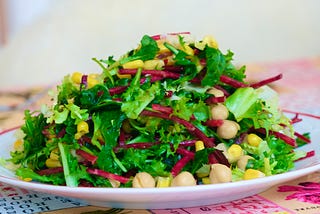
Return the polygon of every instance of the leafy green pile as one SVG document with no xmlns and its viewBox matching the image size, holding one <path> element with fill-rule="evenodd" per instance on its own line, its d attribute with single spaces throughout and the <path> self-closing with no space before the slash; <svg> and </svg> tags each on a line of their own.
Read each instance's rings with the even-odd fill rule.
<svg viewBox="0 0 320 214">
<path fill-rule="evenodd" d="M 295 160 L 304 155 L 293 152 L 295 142 L 290 121 L 279 111 L 274 92 L 265 85 L 282 77 L 278 76 L 255 84 L 245 83 L 245 67 L 237 68 L 232 64 L 233 53 L 229 50 L 225 55 L 220 51 L 212 37 L 207 37 L 200 41 L 192 41 L 190 34 L 166 35 L 165 37 L 144 35 L 138 48 L 130 51 L 117 60 L 111 58 L 99 60 L 93 59 L 102 69 L 102 73 L 85 75 L 77 73 L 66 76 L 57 88 L 55 105 L 43 107 L 40 112 L 25 111 L 25 123 L 21 128 L 24 134 L 23 141 L 23 149 L 13 151 L 11 161 L 19 166 L 15 173 L 22 178 L 58 185 L 112 187 L 115 181 L 122 187 L 131 187 L 132 178 L 139 172 L 148 172 L 153 178 L 165 177 L 170 179 L 183 171 L 187 171 L 194 175 L 198 183 L 202 182 L 199 172 L 214 163 L 221 163 L 231 168 L 239 181 L 245 170 L 238 169 L 236 164 L 229 161 L 224 152 L 214 147 L 222 142 L 227 148 L 234 144 L 240 144 L 244 154 L 254 157 L 247 163 L 247 168 L 257 169 L 268 175 L 285 172 L 291 169 Z M 228 120 L 237 122 L 240 128 L 232 139 L 223 139 L 217 133 L 217 128 L 224 120 L 212 118 L 211 105 L 224 104 L 229 110 Z M 248 133 L 254 133 L 264 139 L 259 147 L 251 146 L 243 140 Z M 222 97 L 207 92 L 213 87 L 223 93 Z M 197 141 L 203 142 L 204 148 L 196 151 L 195 146 Z"/>
</svg>

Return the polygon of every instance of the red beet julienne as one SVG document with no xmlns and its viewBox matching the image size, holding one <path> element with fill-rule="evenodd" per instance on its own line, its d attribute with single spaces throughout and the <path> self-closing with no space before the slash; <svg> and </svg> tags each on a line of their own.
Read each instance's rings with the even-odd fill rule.
<svg viewBox="0 0 320 214">
<path fill-rule="evenodd" d="M 82 150 L 78 149 L 76 150 L 76 154 L 81 156 L 83 158 L 88 161 L 93 165 L 95 164 L 98 158 L 98 157 Z"/>
<path fill-rule="evenodd" d="M 273 135 L 278 138 L 282 140 L 289 145 L 294 146 L 292 147 L 297 147 L 297 143 L 296 143 L 295 139 L 292 138 L 282 133 L 275 131 L 271 131 L 270 129 L 269 134 Z M 259 129 L 257 129 L 257 131 L 263 134 L 266 134 L 266 130 L 261 128 Z"/>
<path fill-rule="evenodd" d="M 276 81 L 281 79 L 282 78 L 282 74 L 280 74 L 273 77 L 260 81 L 256 83 L 247 84 L 234 79 L 230 77 L 225 75 L 221 75 L 220 77 L 220 81 L 235 88 L 248 87 L 258 88 Z"/>
<path fill-rule="evenodd" d="M 142 70 L 142 75 L 150 75 L 159 76 L 165 78 L 177 79 L 180 78 L 180 74 L 171 72 L 170 71 L 160 70 Z M 130 75 L 136 74 L 137 70 L 138 69 L 119 69 L 119 74 L 132 74 Z"/>
<path fill-rule="evenodd" d="M 121 183 L 127 183 L 130 179 L 126 177 L 125 177 L 102 170 L 94 168 L 88 168 L 87 171 L 90 174 L 99 176 L 109 179 L 111 179 L 119 181 Z"/>
</svg>

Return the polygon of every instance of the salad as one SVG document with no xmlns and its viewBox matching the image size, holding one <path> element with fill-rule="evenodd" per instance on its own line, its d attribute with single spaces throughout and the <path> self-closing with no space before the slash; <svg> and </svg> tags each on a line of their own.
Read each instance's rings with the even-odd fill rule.
<svg viewBox="0 0 320 214">
<path fill-rule="evenodd" d="M 239 181 L 258 178 L 286 172 L 294 167 L 294 161 L 308 156 L 305 152 L 293 150 L 298 146 L 309 141 L 309 136 L 296 133 L 292 125 L 298 118 L 289 119 L 279 110 L 277 93 L 266 85 L 282 78 L 282 74 L 254 83 L 246 83 L 245 66 L 238 68 L 232 64 L 233 52 L 222 53 L 215 39 L 210 35 L 197 42 L 190 33 L 180 33 L 153 36 L 143 36 L 138 47 L 129 51 L 117 59 L 112 56 L 106 59 L 92 59 L 101 69 L 100 73 L 83 74 L 78 72 L 65 76 L 53 97 L 54 104 L 41 107 L 38 111 L 25 110 L 25 124 L 20 128 L 21 133 L 16 142 L 9 161 L 14 164 L 16 175 L 24 180 L 76 187 L 162 187 L 200 185 Z"/>
</svg>

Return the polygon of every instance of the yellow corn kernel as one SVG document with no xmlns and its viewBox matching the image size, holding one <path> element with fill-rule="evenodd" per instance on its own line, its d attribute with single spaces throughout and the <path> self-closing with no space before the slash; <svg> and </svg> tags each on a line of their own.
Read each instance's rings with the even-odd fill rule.
<svg viewBox="0 0 320 214">
<path fill-rule="evenodd" d="M 184 45 L 184 47 L 182 49 L 184 52 L 190 56 L 193 56 L 194 55 L 194 51 L 190 46 L 186 45 Z"/>
<path fill-rule="evenodd" d="M 50 159 L 55 160 L 59 160 L 59 156 L 60 158 L 59 153 L 59 149 L 57 148 L 53 150 L 52 150 L 50 154 Z"/>
<path fill-rule="evenodd" d="M 88 123 L 84 121 L 80 121 L 77 125 L 77 132 L 80 133 L 85 134 L 89 132 L 89 127 Z"/>
<path fill-rule="evenodd" d="M 157 69 L 161 69 L 164 65 L 164 61 L 162 60 L 158 60 L 154 59 L 156 60 L 150 60 L 144 61 L 144 69 L 148 70 Z"/>
<path fill-rule="evenodd" d="M 159 49 L 158 53 L 163 54 L 161 53 L 169 52 L 169 48 L 168 50 L 167 47 L 164 46 L 164 42 L 160 40 L 158 40 L 156 41 Z"/>
<path fill-rule="evenodd" d="M 99 84 L 98 77 L 96 74 L 92 74 L 88 75 L 87 84 L 88 82 L 88 88 L 91 88 L 98 84 Z"/>
<path fill-rule="evenodd" d="M 243 150 L 240 145 L 236 144 L 232 144 L 228 149 L 227 151 L 228 161 L 231 163 L 238 161 L 239 159 L 243 154 Z"/>
<path fill-rule="evenodd" d="M 159 188 L 165 187 L 169 187 L 171 182 L 169 177 L 158 177 L 157 179 L 157 183 L 156 187 Z"/>
<path fill-rule="evenodd" d="M 49 158 L 45 161 L 45 165 L 49 168 L 53 168 L 62 166 L 59 160 L 53 160 Z"/>
<path fill-rule="evenodd" d="M 265 177 L 265 174 L 262 172 L 258 170 L 252 169 L 247 169 L 244 173 L 243 178 L 244 180 L 248 180 L 253 179 Z"/>
<path fill-rule="evenodd" d="M 204 37 L 202 41 L 202 43 L 203 43 L 207 45 L 212 48 L 218 48 L 218 44 L 214 37 L 210 35 L 208 35 Z"/>
<path fill-rule="evenodd" d="M 32 180 L 32 178 L 23 178 L 23 180 L 27 182 L 31 182 Z"/>
<path fill-rule="evenodd" d="M 80 139 L 83 135 L 83 133 L 76 133 L 75 136 L 74 136 L 76 140 Z"/>
<path fill-rule="evenodd" d="M 16 140 L 13 146 L 13 149 L 16 151 L 23 151 L 24 150 L 23 141 L 22 139 L 17 139 L 19 140 Z"/>
<path fill-rule="evenodd" d="M 209 177 L 205 177 L 203 178 L 202 179 L 202 183 L 205 184 L 211 184 L 210 178 Z"/>
<path fill-rule="evenodd" d="M 199 151 L 205 148 L 204 145 L 203 141 L 196 141 L 195 144 L 195 150 L 198 151 Z"/>
<path fill-rule="evenodd" d="M 124 64 L 121 66 L 125 69 L 132 69 L 143 68 L 144 66 L 144 62 L 141 60 L 133 60 L 135 61 L 131 61 Z"/>
<path fill-rule="evenodd" d="M 117 75 L 116 73 L 117 77 L 121 79 L 126 78 L 130 79 L 131 77 L 131 75 L 129 74 L 121 74 L 117 73 Z"/>
<path fill-rule="evenodd" d="M 80 72 L 74 72 L 71 77 L 72 82 L 74 82 L 76 84 L 80 84 L 81 83 L 82 75 Z"/>
<path fill-rule="evenodd" d="M 253 135 L 252 133 L 247 136 L 247 141 L 249 145 L 253 146 L 258 147 L 262 141 L 262 140 L 258 135 L 254 134 Z"/>
</svg>

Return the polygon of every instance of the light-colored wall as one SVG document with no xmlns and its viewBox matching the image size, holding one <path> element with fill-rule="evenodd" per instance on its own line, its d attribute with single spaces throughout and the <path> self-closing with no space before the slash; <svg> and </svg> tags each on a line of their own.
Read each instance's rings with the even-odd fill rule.
<svg viewBox="0 0 320 214">
<path fill-rule="evenodd" d="M 69 0 L 56 0 L 38 7 L 46 13 L 39 12 L 27 23 L 22 24 L 21 30 L 15 29 L 6 47 L 0 49 L 0 88 L 10 87 L 18 85 L 49 84 L 60 80 L 64 75 L 77 70 L 85 73 L 100 72 L 99 67 L 90 59 L 93 57 L 104 58 L 110 55 L 118 56 L 130 49 L 134 48 L 143 34 L 155 34 L 171 32 L 191 31 L 198 40 L 207 34 L 215 35 L 223 52 L 230 48 L 235 54 L 235 64 L 242 64 L 257 62 L 268 62 L 318 56 L 320 55 L 320 46 L 318 42 L 320 35 L 320 0 L 270 0 L 266 1 L 248 0 L 227 0 L 223 1 L 211 0 Z M 38 0 L 27 0 L 29 5 Z"/>
</svg>

